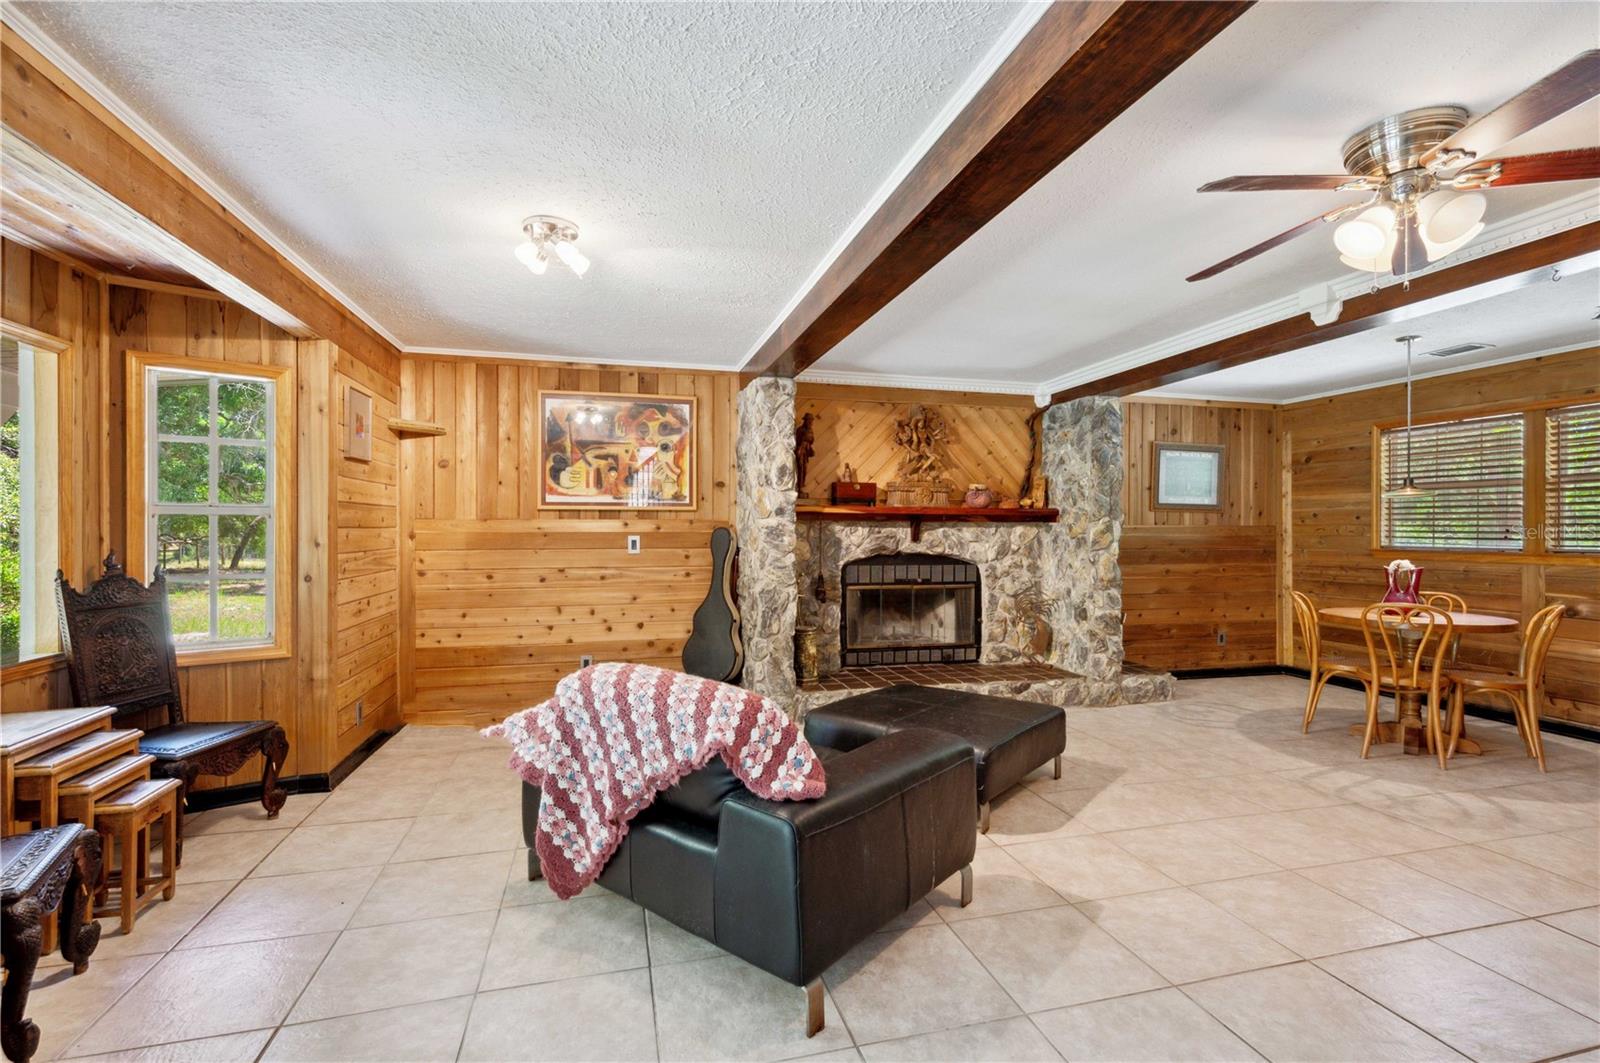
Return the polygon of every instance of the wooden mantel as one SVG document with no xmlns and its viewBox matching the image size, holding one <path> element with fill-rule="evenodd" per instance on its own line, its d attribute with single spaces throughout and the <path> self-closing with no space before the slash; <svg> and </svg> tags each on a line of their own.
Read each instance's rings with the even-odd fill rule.
<svg viewBox="0 0 1600 1063">
<path fill-rule="evenodd" d="M 922 523 L 926 522 L 943 523 L 1054 523 L 1058 518 L 1058 510 L 1051 508 L 1024 509 L 1020 508 L 973 508 L 961 506 L 900 506 L 822 505 L 796 507 L 796 518 L 801 521 L 835 521 L 839 522 L 868 521 L 886 522 L 890 521 L 909 522 L 912 542 L 920 541 Z"/>
</svg>

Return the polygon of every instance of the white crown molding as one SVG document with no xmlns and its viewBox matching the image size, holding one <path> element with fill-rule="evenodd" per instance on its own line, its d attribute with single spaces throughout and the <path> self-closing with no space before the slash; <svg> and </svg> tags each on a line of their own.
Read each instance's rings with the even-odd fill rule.
<svg viewBox="0 0 1600 1063">
<path fill-rule="evenodd" d="M 728 364 L 650 361 L 612 358 L 591 358 L 524 352 L 480 349 L 442 348 L 409 345 L 400 347 L 400 353 L 406 356 L 511 361 L 523 361 L 552 364 L 644 369 L 661 372 L 704 372 L 733 373 L 738 371 L 736 366 Z"/>
<path fill-rule="evenodd" d="M 800 382 L 837 385 L 920 390 L 956 391 L 991 394 L 1018 395 L 1033 395 L 1034 385 L 1024 382 L 1000 381 L 843 371 L 822 370 L 809 368 L 796 377 Z"/>
<path fill-rule="evenodd" d="M 1038 385 L 1036 396 L 1045 396 L 1257 328 L 1294 317 L 1307 310 L 1299 292 L 1255 307 L 1168 338 L 1055 376 Z M 1471 245 L 1412 276 L 1424 275 L 1600 219 L 1600 198 L 1590 191 L 1565 197 L 1545 207 L 1494 223 Z M 1388 276 L 1375 283 L 1370 274 L 1350 272 L 1327 284 L 1329 297 L 1342 301 L 1378 288 L 1400 283 L 1402 279 Z"/>
<path fill-rule="evenodd" d="M 188 178 L 212 197 L 264 242 L 396 348 L 404 351 L 405 345 L 388 329 L 312 265 L 115 93 L 7 0 L 0 0 L 0 18 L 30 45 L 151 146 Z"/>
<path fill-rule="evenodd" d="M 1024 3 L 1022 9 L 886 177 L 833 245 L 739 362 L 741 371 L 789 317 L 881 207 L 912 171 L 1050 7 L 1050 3 Z"/>
<path fill-rule="evenodd" d="M 1401 375 L 1283 399 L 1252 397 L 1235 394 L 1173 392 L 1162 389 L 1127 396 L 1128 401 L 1137 401 L 1141 398 L 1260 404 L 1282 407 L 1405 383 L 1406 377 Z M 1413 372 L 1412 379 L 1418 381 L 1466 373 L 1529 360 L 1554 356 L 1595 347 L 1596 342 L 1584 342 L 1559 347 L 1503 356 L 1466 365 L 1448 366 L 1425 372 Z"/>
</svg>

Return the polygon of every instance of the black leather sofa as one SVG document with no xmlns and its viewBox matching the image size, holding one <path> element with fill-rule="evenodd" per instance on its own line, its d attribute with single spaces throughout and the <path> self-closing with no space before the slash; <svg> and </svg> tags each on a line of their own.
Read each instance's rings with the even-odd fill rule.
<svg viewBox="0 0 1600 1063">
<path fill-rule="evenodd" d="M 807 1036 L 823 1029 L 822 973 L 847 952 L 957 872 L 962 875 L 962 905 L 970 902 L 976 833 L 974 756 L 968 742 L 931 729 L 906 729 L 842 752 L 816 746 L 826 765 L 828 793 L 812 802 L 776 802 L 760 799 L 746 790 L 718 758 L 664 792 L 631 823 L 627 837 L 599 876 L 599 884 L 776 976 L 807 989 Z M 539 789 L 523 786 L 523 834 L 528 845 L 529 879 L 540 877 L 534 847 Z"/>
</svg>

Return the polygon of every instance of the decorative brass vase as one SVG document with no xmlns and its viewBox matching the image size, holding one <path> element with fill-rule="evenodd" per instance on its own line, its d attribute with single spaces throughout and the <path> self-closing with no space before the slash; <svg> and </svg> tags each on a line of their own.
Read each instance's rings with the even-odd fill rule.
<svg viewBox="0 0 1600 1063">
<path fill-rule="evenodd" d="M 816 629 L 808 627 L 796 627 L 796 669 L 798 679 L 802 682 L 809 682 L 818 679 L 820 675 L 820 652 Z"/>
</svg>

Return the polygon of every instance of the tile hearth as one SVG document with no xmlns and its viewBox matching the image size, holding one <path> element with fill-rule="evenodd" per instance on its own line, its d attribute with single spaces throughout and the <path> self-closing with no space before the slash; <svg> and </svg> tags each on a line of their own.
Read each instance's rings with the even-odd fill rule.
<svg viewBox="0 0 1600 1063">
<path fill-rule="evenodd" d="M 1385 745 L 1364 763 L 1345 727 L 1360 717 L 1359 694 L 1329 690 L 1310 735 L 1299 734 L 1305 682 L 1285 677 L 1183 681 L 1172 703 L 1070 709 L 1064 779 L 1045 769 L 994 803 L 992 833 L 979 839 L 974 905 L 960 909 L 954 879 L 843 959 L 826 976 L 827 1029 L 809 1042 L 801 1030 L 802 993 L 597 887 L 565 905 L 525 877 L 516 786 L 499 748 L 465 729 L 406 728 L 329 796 L 293 795 L 278 822 L 247 805 L 192 816 L 177 900 L 147 909 L 129 938 L 107 932 L 85 975 L 69 978 L 57 954 L 41 968 L 29 1009 L 44 1034 L 37 1058 L 249 1060 L 454 1059 L 1286 1059 L 1536 1059 L 1591 1052 L 1600 1038 L 1600 746 L 1549 735 L 1550 774 L 1540 776 L 1505 725 L 1468 721 L 1491 752 L 1453 761 L 1449 771 Z"/>
<path fill-rule="evenodd" d="M 801 684 L 801 692 L 846 691 L 853 693 L 883 688 L 906 683 L 930 686 L 995 682 L 1028 683 L 1081 678 L 1069 672 L 1043 664 L 913 664 L 852 667 Z"/>
</svg>

